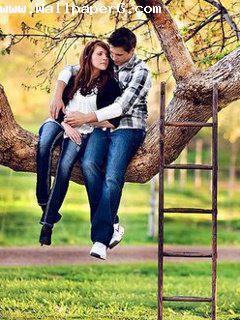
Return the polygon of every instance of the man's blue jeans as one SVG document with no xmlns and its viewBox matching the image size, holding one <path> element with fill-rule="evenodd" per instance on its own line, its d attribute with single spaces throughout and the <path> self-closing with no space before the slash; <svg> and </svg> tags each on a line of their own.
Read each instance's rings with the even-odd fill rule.
<svg viewBox="0 0 240 320">
<path fill-rule="evenodd" d="M 146 134 L 144 130 L 140 129 L 120 129 L 111 132 L 108 128 L 106 131 L 99 129 L 95 129 L 90 137 L 82 159 L 82 168 L 89 200 L 91 212 L 91 240 L 94 242 L 98 241 L 108 246 L 113 233 L 113 223 L 118 222 L 117 213 L 122 193 L 122 189 L 124 184 L 127 167 L 139 147 L 142 143 Z M 105 173 L 103 173 L 102 168 L 105 163 Z"/>
</svg>

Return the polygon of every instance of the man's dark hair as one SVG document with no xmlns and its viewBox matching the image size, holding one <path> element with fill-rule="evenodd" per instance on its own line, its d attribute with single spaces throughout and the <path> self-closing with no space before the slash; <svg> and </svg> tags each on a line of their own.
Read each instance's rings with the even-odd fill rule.
<svg viewBox="0 0 240 320">
<path fill-rule="evenodd" d="M 123 27 L 120 28 L 115 30 L 111 35 L 108 40 L 109 44 L 115 47 L 123 47 L 123 48 L 126 52 L 130 52 L 132 49 L 136 47 L 136 44 L 137 40 L 135 35 L 132 31 L 127 28 Z"/>
</svg>

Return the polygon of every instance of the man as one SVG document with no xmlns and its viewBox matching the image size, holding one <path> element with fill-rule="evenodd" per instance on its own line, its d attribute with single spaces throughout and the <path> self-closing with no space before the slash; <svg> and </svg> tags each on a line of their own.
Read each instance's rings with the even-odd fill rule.
<svg viewBox="0 0 240 320">
<path fill-rule="evenodd" d="M 90 254 L 96 258 L 106 259 L 106 248 L 113 247 L 120 242 L 123 234 L 123 228 L 119 228 L 119 220 L 117 214 L 125 178 L 127 167 L 137 150 L 145 138 L 147 113 L 146 97 L 151 85 L 150 74 L 143 61 L 138 58 L 135 53 L 136 43 L 136 37 L 132 31 L 126 28 L 119 28 L 113 32 L 108 40 L 110 47 L 111 57 L 115 65 L 115 74 L 119 81 L 122 91 L 122 95 L 115 100 L 113 104 L 91 113 L 85 114 L 77 112 L 72 112 L 65 116 L 65 122 L 74 127 L 75 126 L 98 121 L 100 122 L 108 119 L 112 117 L 111 111 L 115 111 L 116 116 L 121 116 L 120 125 L 115 129 L 95 129 L 91 135 L 82 160 L 82 168 L 91 210 L 91 237 L 93 244 Z M 58 78 L 58 83 L 55 96 L 51 108 L 51 113 L 52 117 L 56 118 L 60 109 L 64 109 L 64 105 L 62 101 L 62 93 L 71 76 L 78 70 L 74 67 L 66 67 L 61 73 Z M 103 173 L 103 167 L 105 163 L 105 173 Z"/>
</svg>

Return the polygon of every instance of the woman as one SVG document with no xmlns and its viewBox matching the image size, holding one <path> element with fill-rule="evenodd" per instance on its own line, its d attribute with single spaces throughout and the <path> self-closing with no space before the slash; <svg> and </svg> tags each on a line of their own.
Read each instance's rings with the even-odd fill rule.
<svg viewBox="0 0 240 320">
<path fill-rule="evenodd" d="M 40 223 L 43 224 L 39 240 L 42 245 L 50 245 L 53 225 L 61 219 L 61 215 L 58 211 L 63 203 L 68 187 L 72 169 L 76 161 L 79 160 L 83 153 L 90 135 L 94 128 L 92 125 L 83 125 L 79 127 L 73 128 L 63 121 L 59 122 L 53 119 L 48 119 L 41 127 L 39 133 L 39 139 L 37 157 L 37 189 L 36 191 L 38 202 L 42 209 L 43 213 Z M 75 77 L 71 88 L 69 88 L 67 93 L 68 101 L 66 108 L 66 112 L 78 111 L 84 113 L 91 112 L 111 104 L 121 93 L 119 86 L 113 75 L 113 66 L 110 60 L 110 53 L 108 45 L 101 41 L 97 40 L 88 43 L 84 49 L 80 59 L 80 69 Z M 54 147 L 59 143 L 63 144 L 57 168 L 56 175 L 53 186 L 50 193 L 50 186 L 51 154 Z M 119 120 L 113 112 L 112 116 L 114 119 L 100 123 L 94 123 L 95 126 L 114 128 L 119 125 Z"/>
</svg>

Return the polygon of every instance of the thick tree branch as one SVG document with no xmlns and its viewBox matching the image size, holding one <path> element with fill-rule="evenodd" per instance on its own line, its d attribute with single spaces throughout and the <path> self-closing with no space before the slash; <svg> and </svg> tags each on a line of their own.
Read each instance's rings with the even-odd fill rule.
<svg viewBox="0 0 240 320">
<path fill-rule="evenodd" d="M 212 116 L 212 90 L 214 82 L 218 84 L 219 92 L 219 111 L 231 102 L 240 98 L 240 47 L 207 70 L 198 74 L 194 74 L 189 78 L 178 82 L 172 101 L 167 109 L 166 116 L 168 121 L 206 121 Z M 0 164 L 7 166 L 18 171 L 25 171 L 36 172 L 36 153 L 37 137 L 20 127 L 15 121 L 3 89 L 0 85 Z M 149 180 L 158 172 L 159 166 L 159 124 L 157 120 L 149 129 L 147 135 L 144 145 L 140 148 L 127 170 L 126 181 L 143 183 Z M 166 142 L 165 163 L 171 163 L 177 158 L 186 145 L 199 130 L 199 128 L 166 128 Z M 79 166 L 75 166 L 72 175 L 71 180 L 82 183 L 81 171 Z M 58 150 L 54 153 L 54 161 L 53 174 L 55 169 L 57 159 L 59 155 Z"/>
<path fill-rule="evenodd" d="M 176 24 L 172 18 L 168 10 L 161 0 L 150 0 L 146 1 L 142 0 L 136 0 L 137 5 L 141 5 L 142 7 L 151 6 L 160 6 L 162 10 L 161 13 L 156 13 L 146 14 L 152 23 L 155 29 L 157 35 L 161 43 L 162 48 L 169 63 L 171 67 L 174 77 L 176 81 L 180 81 L 180 80 L 188 77 L 196 71 L 193 61 L 190 54 L 183 41 L 179 31 Z"/>
</svg>

